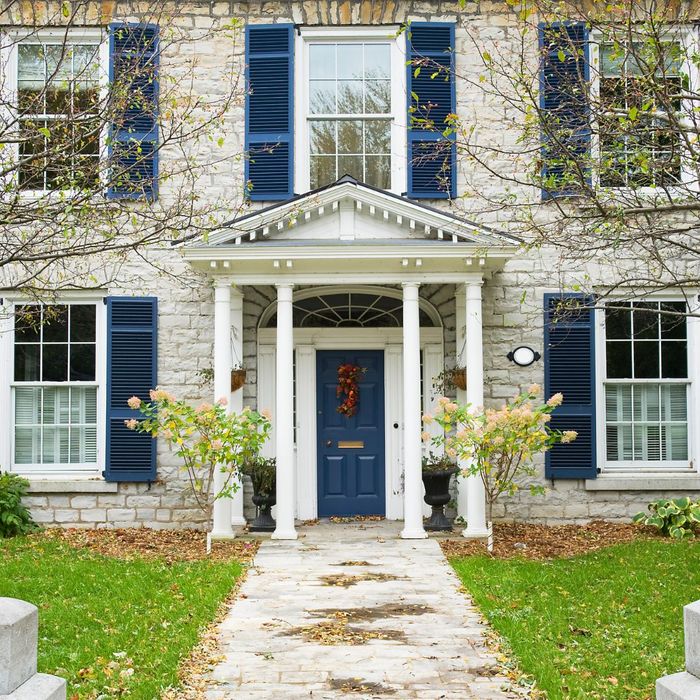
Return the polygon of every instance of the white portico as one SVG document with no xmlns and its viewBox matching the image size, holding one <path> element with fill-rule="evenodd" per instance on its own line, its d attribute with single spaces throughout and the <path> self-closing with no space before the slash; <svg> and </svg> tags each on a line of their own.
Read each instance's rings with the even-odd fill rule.
<svg viewBox="0 0 700 700">
<path fill-rule="evenodd" d="M 265 451 L 277 459 L 276 539 L 296 539 L 295 519 L 311 519 L 321 513 L 322 455 L 318 449 L 324 419 L 321 358 L 378 357 L 375 422 L 371 438 L 376 454 L 365 456 L 364 463 L 382 463 L 381 482 L 375 489 L 387 519 L 404 519 L 403 538 L 424 538 L 421 468 L 421 413 L 431 407 L 430 380 L 444 368 L 443 330 L 441 321 L 420 294 L 421 285 L 451 285 L 455 290 L 458 361 L 466 366 L 467 390 L 460 398 L 476 406 L 483 405 L 484 388 L 481 331 L 482 283 L 517 250 L 517 240 L 421 204 L 366 186 L 347 177 L 327 187 L 242 217 L 201 243 L 187 247 L 183 254 L 195 266 L 213 276 L 215 288 L 215 394 L 230 397 L 232 410 L 241 409 L 240 392 L 230 393 L 230 369 L 241 357 L 242 332 L 241 289 L 269 284 L 276 289 L 276 298 L 257 329 L 257 407 L 272 409 L 273 437 Z M 480 480 L 471 478 L 461 483 L 457 510 L 469 522 L 464 536 L 483 536 L 485 532 L 483 491 Z M 243 522 L 243 500 L 238 493 L 233 500 L 220 499 L 215 504 L 214 536 L 232 536 L 232 526 Z M 344 295 L 349 299 L 344 318 L 328 301 Z M 302 303 L 317 294 L 321 302 L 318 308 Z M 366 308 L 352 311 L 359 299 Z M 363 321 L 378 318 L 376 327 Z"/>
</svg>

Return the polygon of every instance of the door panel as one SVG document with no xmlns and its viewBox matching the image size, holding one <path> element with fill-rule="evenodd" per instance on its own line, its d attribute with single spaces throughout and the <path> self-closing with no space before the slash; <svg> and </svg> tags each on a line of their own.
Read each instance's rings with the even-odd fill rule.
<svg viewBox="0 0 700 700">
<path fill-rule="evenodd" d="M 317 351 L 318 513 L 320 517 L 364 515 L 385 515 L 384 378 L 384 351 Z M 354 416 L 348 417 L 336 411 L 343 398 L 336 397 L 338 367 L 343 364 L 352 364 L 367 368 L 360 380 L 358 410 Z"/>
</svg>

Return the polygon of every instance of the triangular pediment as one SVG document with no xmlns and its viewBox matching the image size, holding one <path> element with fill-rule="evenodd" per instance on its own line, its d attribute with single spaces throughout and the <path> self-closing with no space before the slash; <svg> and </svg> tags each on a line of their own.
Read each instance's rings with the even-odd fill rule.
<svg viewBox="0 0 700 700">
<path fill-rule="evenodd" d="M 237 218 L 208 237 L 207 246 L 215 246 L 281 244 L 307 241 L 319 244 L 336 242 L 376 244 L 382 241 L 406 240 L 412 242 L 460 242 L 486 248 L 517 245 L 519 241 L 512 236 L 486 228 L 452 214 L 358 182 L 350 177 L 346 176 L 331 185 Z"/>
</svg>

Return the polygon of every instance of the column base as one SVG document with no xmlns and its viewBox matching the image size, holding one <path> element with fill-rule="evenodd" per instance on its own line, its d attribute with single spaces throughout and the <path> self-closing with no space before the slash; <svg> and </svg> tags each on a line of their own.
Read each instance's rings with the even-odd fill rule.
<svg viewBox="0 0 700 700">
<path fill-rule="evenodd" d="M 240 527 L 244 526 L 248 523 L 247 522 L 246 518 L 242 516 L 237 516 L 239 517 L 232 517 L 232 526 L 235 527 Z"/>
<path fill-rule="evenodd" d="M 281 530 L 278 528 L 271 534 L 271 539 L 276 540 L 294 540 L 298 539 L 297 533 L 294 529 L 288 530 Z"/>
<path fill-rule="evenodd" d="M 422 529 L 404 529 L 399 536 L 403 539 L 424 539 L 428 537 L 427 533 Z"/>
<path fill-rule="evenodd" d="M 218 532 L 216 531 L 212 531 L 211 536 L 211 540 L 214 541 L 232 540 L 236 538 L 235 532 L 231 531 L 222 531 Z"/>
<path fill-rule="evenodd" d="M 462 532 L 462 537 L 469 539 L 484 539 L 488 538 L 489 534 L 489 530 L 486 528 L 470 528 L 467 526 Z"/>
</svg>

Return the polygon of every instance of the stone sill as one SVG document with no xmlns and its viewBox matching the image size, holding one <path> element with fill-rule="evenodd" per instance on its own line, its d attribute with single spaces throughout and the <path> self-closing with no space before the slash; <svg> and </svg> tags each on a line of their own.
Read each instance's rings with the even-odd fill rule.
<svg viewBox="0 0 700 700">
<path fill-rule="evenodd" d="M 678 474 L 674 475 L 662 474 L 641 474 L 636 476 L 630 475 L 602 475 L 595 479 L 585 479 L 585 490 L 590 491 L 700 491 L 700 476 L 696 474 L 688 475 Z"/>
<path fill-rule="evenodd" d="M 119 484 L 98 479 L 75 479 L 71 480 L 67 479 L 30 479 L 29 494 L 88 493 L 117 493 L 119 488 Z"/>
</svg>

